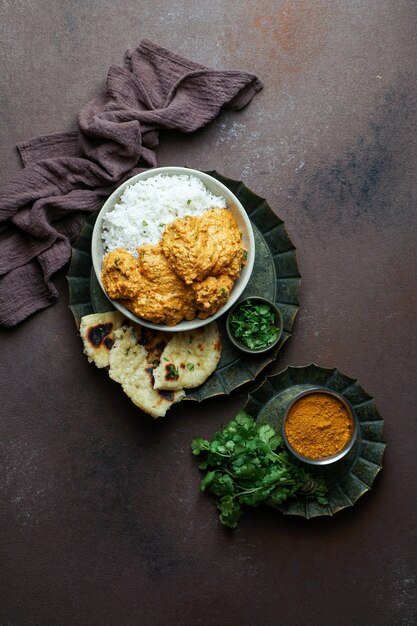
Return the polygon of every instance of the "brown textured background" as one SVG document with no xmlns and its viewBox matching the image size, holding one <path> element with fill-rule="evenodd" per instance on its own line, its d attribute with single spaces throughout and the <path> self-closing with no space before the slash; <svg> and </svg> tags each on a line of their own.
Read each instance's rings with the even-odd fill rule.
<svg viewBox="0 0 417 626">
<path fill-rule="evenodd" d="M 121 62 L 124 51 L 146 37 L 195 61 L 219 68 L 242 69 L 258 74 L 266 87 L 243 112 L 224 113 L 211 125 L 191 136 L 164 134 L 158 154 L 160 165 L 184 165 L 240 179 L 266 199 L 285 223 L 296 246 L 302 278 L 301 308 L 293 336 L 267 373 L 312 362 L 327 367 L 335 366 L 358 381 L 374 397 L 385 422 L 386 451 L 383 469 L 372 490 L 350 509 L 328 519 L 298 520 L 265 510 L 247 513 L 234 534 L 221 529 L 212 498 L 198 494 L 199 472 L 188 448 L 193 435 L 209 436 L 244 405 L 251 384 L 224 398 L 175 406 L 165 420 L 155 422 L 140 413 L 105 375 L 87 363 L 69 310 L 65 271 L 56 276 L 61 301 L 12 330 L 1 331 L 0 500 L 0 626 L 99 626 L 170 625 L 239 626 L 376 624 L 410 626 L 416 623 L 416 464 L 417 267 L 416 156 L 416 3 L 411 0 L 333 0 L 170 2 L 90 0 L 61 2 L 49 0 L 0 1 L 1 116 L 0 184 L 20 168 L 15 143 L 38 134 L 73 129 L 75 115 L 85 102 L 102 87 L 109 64 Z"/>
</svg>

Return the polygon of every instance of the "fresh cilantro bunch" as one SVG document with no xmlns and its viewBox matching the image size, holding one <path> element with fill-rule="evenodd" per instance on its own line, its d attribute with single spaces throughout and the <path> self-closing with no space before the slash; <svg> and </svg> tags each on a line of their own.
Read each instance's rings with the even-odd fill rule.
<svg viewBox="0 0 417 626">
<path fill-rule="evenodd" d="M 211 441 L 198 437 L 193 440 L 191 446 L 194 455 L 205 454 L 205 459 L 198 467 L 203 470 L 208 470 L 201 482 L 200 491 L 208 490 L 217 497 L 217 506 L 220 511 L 220 520 L 222 524 L 234 529 L 243 513 L 243 506 L 257 506 L 262 503 L 275 507 L 293 496 L 302 495 L 310 499 L 314 499 L 321 504 L 327 504 L 327 489 L 323 480 L 315 478 L 285 450 L 283 438 L 277 434 L 270 424 L 259 424 L 242 410 L 226 427 L 216 433 Z"/>
<path fill-rule="evenodd" d="M 270 306 L 266 303 L 257 303 L 248 301 L 241 304 L 230 316 L 230 326 L 234 336 L 240 341 L 252 350 L 258 350 L 266 347 L 274 342 L 278 335 L 280 329 L 276 326 L 274 313 Z"/>
</svg>

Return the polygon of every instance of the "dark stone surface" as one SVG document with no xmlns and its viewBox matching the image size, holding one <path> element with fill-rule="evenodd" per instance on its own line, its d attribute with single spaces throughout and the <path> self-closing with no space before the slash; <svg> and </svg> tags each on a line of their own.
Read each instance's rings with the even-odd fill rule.
<svg viewBox="0 0 417 626">
<path fill-rule="evenodd" d="M 0 183 L 20 169 L 14 144 L 33 135 L 73 128 L 76 111 L 102 86 L 108 67 L 144 37 L 209 66 L 245 69 L 257 73 L 266 87 L 244 111 L 224 113 L 211 125 L 191 136 L 163 135 L 159 152 L 160 165 L 186 165 L 240 179 L 268 202 L 283 220 L 296 247 L 302 276 L 301 307 L 293 336 L 266 373 L 313 362 L 325 367 L 335 367 L 356 380 L 374 398 L 385 423 L 386 450 L 383 469 L 371 489 L 355 506 L 327 519 L 302 520 L 263 509 L 247 513 L 234 534 L 221 529 L 212 498 L 198 493 L 199 472 L 188 448 L 194 435 L 209 436 L 245 404 L 247 394 L 262 378 L 222 398 L 175 406 L 164 420 L 154 421 L 140 413 L 105 374 L 87 363 L 69 310 L 65 271 L 56 276 L 61 300 L 13 330 L 1 330 L 0 503 L 0 623 L 5 626 L 134 625 L 200 624 L 212 626 L 398 624 L 406 626 L 416 623 L 416 389 L 416 149 L 415 2 L 318 0 L 237 2 L 214 0 L 210 3 L 89 0 L 64 2 L 15 0 L 0 3 L 2 85 L 1 98 Z"/>
</svg>

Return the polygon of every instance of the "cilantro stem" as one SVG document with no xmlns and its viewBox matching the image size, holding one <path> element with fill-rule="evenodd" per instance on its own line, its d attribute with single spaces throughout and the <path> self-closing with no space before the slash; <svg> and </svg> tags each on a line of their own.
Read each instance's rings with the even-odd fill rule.
<svg viewBox="0 0 417 626">
<path fill-rule="evenodd" d="M 267 485 L 268 490 L 271 486 L 277 485 L 277 482 L 280 486 L 285 485 L 294 485 L 298 482 L 292 479 L 280 480 L 282 479 L 275 479 L 277 480 L 273 481 Z M 265 489 L 265 485 L 260 485 L 262 486 L 251 488 L 253 489 L 248 489 L 237 492 L 231 496 L 233 497 L 232 498 L 238 497 L 242 495 L 248 495 L 246 494 L 252 493 Z"/>
</svg>

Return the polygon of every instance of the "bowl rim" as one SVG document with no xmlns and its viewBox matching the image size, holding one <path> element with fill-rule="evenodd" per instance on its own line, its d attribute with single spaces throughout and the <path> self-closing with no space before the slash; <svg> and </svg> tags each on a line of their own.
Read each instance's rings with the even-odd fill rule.
<svg viewBox="0 0 417 626">
<path fill-rule="evenodd" d="M 242 294 L 250 279 L 255 261 L 255 241 L 252 223 L 246 210 L 238 198 L 229 188 L 216 178 L 205 172 L 187 167 L 175 166 L 162 166 L 148 169 L 128 179 L 118 186 L 105 201 L 98 213 L 94 224 L 91 242 L 91 250 L 93 270 L 99 285 L 109 302 L 126 317 L 132 321 L 146 327 L 163 332 L 179 332 L 193 330 L 205 326 L 226 314 Z M 205 319 L 183 320 L 174 326 L 155 324 L 135 315 L 117 301 L 109 298 L 103 286 L 101 278 L 102 258 L 97 252 L 98 243 L 101 239 L 102 222 L 104 216 L 114 205 L 121 194 L 128 186 L 159 174 L 184 175 L 194 175 L 202 181 L 216 186 L 218 194 L 224 195 L 227 201 L 233 202 L 246 228 L 247 248 L 248 252 L 247 261 L 240 276 L 235 283 L 229 299 L 222 308 L 213 315 Z M 244 279 L 240 280 L 243 272 Z"/>
<path fill-rule="evenodd" d="M 289 451 L 299 460 L 310 465 L 320 466 L 321 465 L 329 465 L 343 459 L 349 453 L 356 441 L 359 432 L 358 419 L 352 406 L 348 400 L 340 393 L 322 386 L 317 385 L 307 390 L 303 390 L 296 395 L 288 405 L 285 411 L 282 423 L 282 435 L 285 443 Z M 352 419 L 353 427 L 351 438 L 344 448 L 333 455 L 316 459 L 305 457 L 296 451 L 289 442 L 286 435 L 285 427 L 286 421 L 290 411 L 297 401 L 303 397 L 314 393 L 318 393 L 330 395 L 340 400 L 348 411 Z"/>
<path fill-rule="evenodd" d="M 271 350 L 278 344 L 282 336 L 284 328 L 283 329 L 284 324 L 283 315 L 277 303 L 263 296 L 251 295 L 244 296 L 237 300 L 227 313 L 226 322 L 226 330 L 228 337 L 232 344 L 242 351 L 248 354 L 261 354 Z M 246 346 L 235 337 L 230 327 L 230 318 L 234 311 L 242 304 L 247 301 L 251 301 L 252 300 L 256 300 L 270 305 L 276 315 L 279 319 L 279 332 L 277 338 L 267 346 L 256 350 L 250 348 Z"/>
</svg>

